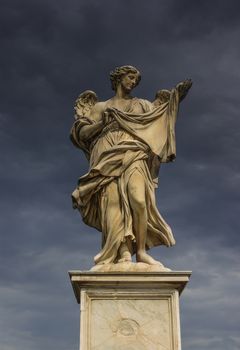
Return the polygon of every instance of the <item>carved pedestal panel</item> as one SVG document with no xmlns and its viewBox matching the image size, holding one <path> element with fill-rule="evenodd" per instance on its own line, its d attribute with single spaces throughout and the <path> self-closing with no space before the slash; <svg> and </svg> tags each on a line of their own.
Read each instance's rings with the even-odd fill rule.
<svg viewBox="0 0 240 350">
<path fill-rule="evenodd" d="M 158 272 L 148 273 L 142 272 L 108 273 L 71 271 L 70 276 L 75 295 L 77 300 L 80 305 L 81 319 L 80 340 L 80 350 L 181 350 L 179 310 L 179 296 L 189 279 L 191 272 Z"/>
</svg>

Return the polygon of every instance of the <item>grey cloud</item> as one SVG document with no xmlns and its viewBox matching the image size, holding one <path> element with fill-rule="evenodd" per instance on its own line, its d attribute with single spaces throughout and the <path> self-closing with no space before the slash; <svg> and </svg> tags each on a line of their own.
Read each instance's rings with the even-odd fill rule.
<svg viewBox="0 0 240 350">
<path fill-rule="evenodd" d="M 183 349 L 237 350 L 240 346 L 237 326 L 239 322 L 238 298 L 239 290 L 239 224 L 238 220 L 240 171 L 239 166 L 239 51 L 238 43 L 240 31 L 238 1 L 141 1 L 134 0 L 117 2 L 109 1 L 37 1 L 24 0 L 20 2 L 3 0 L 1 4 L 0 19 L 0 34 L 1 46 L 0 129 L 1 243 L 0 271 L 1 275 L 0 346 L 2 350 L 74 349 L 78 349 L 78 310 L 67 274 L 69 269 L 89 269 L 100 246 L 101 234 L 84 225 L 78 213 L 72 210 L 70 196 L 79 176 L 87 172 L 88 164 L 81 152 L 72 146 L 68 136 L 73 118 L 73 104 L 77 94 L 86 89 L 94 89 L 102 101 L 112 95 L 108 75 L 112 68 L 126 63 L 136 65 L 142 72 L 142 80 L 135 92 L 137 96 L 152 99 L 159 88 L 170 88 L 187 76 L 194 80 L 193 88 L 181 106 L 177 126 L 177 159 L 175 163 L 162 166 L 160 174 L 160 185 L 157 196 L 160 211 L 173 228 L 178 244 L 170 249 L 160 247 L 152 250 L 154 256 L 173 269 L 193 269 L 193 275 L 189 286 L 181 297 Z"/>
</svg>

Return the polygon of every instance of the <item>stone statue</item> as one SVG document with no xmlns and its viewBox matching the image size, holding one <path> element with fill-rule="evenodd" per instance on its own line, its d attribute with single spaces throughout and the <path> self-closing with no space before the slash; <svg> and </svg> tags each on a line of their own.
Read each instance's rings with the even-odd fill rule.
<svg viewBox="0 0 240 350">
<path fill-rule="evenodd" d="M 183 81 L 171 90 L 159 90 L 153 102 L 133 97 L 131 93 L 134 87 L 138 85 L 141 79 L 140 73 L 135 67 L 129 66 L 116 67 L 110 74 L 111 85 L 115 95 L 107 101 L 99 102 L 95 93 L 88 90 L 79 95 L 75 105 L 75 121 L 71 131 L 71 139 L 75 146 L 83 150 L 89 161 L 89 172 L 80 178 L 77 187 L 72 195 L 73 207 L 79 210 L 85 223 L 102 232 L 102 249 L 94 258 L 96 264 L 112 264 L 132 261 L 132 255 L 136 253 L 136 261 L 151 265 L 163 265 L 148 254 L 147 250 L 155 246 L 161 245 L 172 246 L 175 242 L 171 229 L 159 213 L 156 205 L 155 194 L 160 163 L 173 161 L 176 156 L 175 131 L 175 124 L 180 101 L 185 97 L 192 84 L 190 79 Z"/>
</svg>

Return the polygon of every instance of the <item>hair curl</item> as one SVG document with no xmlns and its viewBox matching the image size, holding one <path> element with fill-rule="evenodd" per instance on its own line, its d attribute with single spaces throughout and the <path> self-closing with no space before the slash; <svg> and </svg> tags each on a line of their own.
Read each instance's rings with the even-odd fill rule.
<svg viewBox="0 0 240 350">
<path fill-rule="evenodd" d="M 110 72 L 110 76 L 111 86 L 114 91 L 118 90 L 117 89 L 117 87 L 121 80 L 121 78 L 127 74 L 132 73 L 137 74 L 137 77 L 136 86 L 138 85 L 141 79 L 141 75 L 138 69 L 134 67 L 129 65 L 124 65 L 126 66 L 116 67 L 115 70 Z"/>
</svg>

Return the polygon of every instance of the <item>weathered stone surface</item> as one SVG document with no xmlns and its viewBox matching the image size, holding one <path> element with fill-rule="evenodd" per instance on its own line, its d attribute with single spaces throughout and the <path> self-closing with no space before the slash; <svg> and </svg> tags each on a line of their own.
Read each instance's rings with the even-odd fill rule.
<svg viewBox="0 0 240 350">
<path fill-rule="evenodd" d="M 151 265 L 144 263 L 123 262 L 121 263 L 112 264 L 96 265 L 90 269 L 92 270 L 90 271 L 97 272 L 147 272 L 158 272 L 171 271 L 170 269 L 159 263 L 160 264 Z"/>
<path fill-rule="evenodd" d="M 96 94 L 92 91 L 88 90 L 80 94 L 75 105 L 75 121 L 71 131 L 71 139 L 75 146 L 83 150 L 89 161 L 89 172 L 83 176 L 79 178 L 78 184 L 72 195 L 73 207 L 79 210 L 83 218 L 84 222 L 102 232 L 102 250 L 94 257 L 95 264 L 100 264 L 118 263 L 131 261 L 132 255 L 136 254 L 136 261 L 154 266 L 158 262 L 150 256 L 146 251 L 155 246 L 164 245 L 170 247 L 176 243 L 171 229 L 160 214 L 156 205 L 155 190 L 158 180 L 160 164 L 173 161 L 176 155 L 175 125 L 180 102 L 186 95 L 192 84 L 190 79 L 184 80 L 170 90 L 158 90 L 153 102 L 130 95 L 141 79 L 141 73 L 134 66 L 121 66 L 111 72 L 110 77 L 112 87 L 115 92 L 114 96 L 107 100 L 99 102 Z"/>
<path fill-rule="evenodd" d="M 118 299 L 108 300 L 93 300 L 91 304 L 92 320 L 90 328 L 90 332 L 92 335 L 90 342 L 90 349 L 103 350 L 118 350 L 122 349 L 151 350 L 158 350 L 171 349 L 171 342 L 173 336 L 171 328 L 171 322 L 172 316 L 169 310 L 169 300 L 160 296 L 155 300 L 151 300 L 143 299 L 143 296 L 137 296 L 141 299 L 134 299 L 130 300 L 122 299 L 120 295 Z"/>
<path fill-rule="evenodd" d="M 73 271 L 69 273 L 77 300 L 81 303 L 81 338 L 80 350 L 181 350 L 180 333 L 179 308 L 179 295 L 188 281 L 191 273 L 187 272 L 154 272 L 142 273 L 138 272 L 118 273 L 113 272 L 108 274 L 97 272 L 87 272 Z"/>
</svg>

